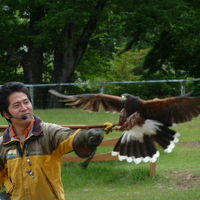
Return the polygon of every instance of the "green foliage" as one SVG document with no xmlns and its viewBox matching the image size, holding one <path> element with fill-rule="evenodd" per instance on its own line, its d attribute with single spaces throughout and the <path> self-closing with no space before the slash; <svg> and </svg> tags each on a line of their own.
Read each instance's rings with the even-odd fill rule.
<svg viewBox="0 0 200 200">
<path fill-rule="evenodd" d="M 75 72 L 75 76 L 74 78 L 75 82 L 91 82 L 106 81 L 106 78 L 108 72 L 109 74 L 110 67 L 108 61 L 107 61 L 100 56 L 97 51 L 93 50 L 88 50 L 88 52 Z"/>
<path fill-rule="evenodd" d="M 13 66 L 6 65 L 6 63 L 1 63 L 1 67 L 0 74 L 1 74 L 0 85 L 4 84 L 5 82 L 14 81 L 23 81 L 23 74 L 21 70 L 19 70 L 21 69 Z M 1 60 L 1 55 L 0 58 Z"/>
<path fill-rule="evenodd" d="M 157 39 L 145 61 L 145 68 L 148 69 L 148 73 L 154 73 L 152 74 L 158 73 L 162 74 L 166 76 L 184 78 L 190 76 L 195 77 L 199 77 L 199 68 L 196 66 L 199 66 L 199 56 L 197 56 L 199 53 L 200 42 L 199 35 L 200 22 L 199 17 L 199 13 L 200 6 L 195 4 L 195 2 L 191 2 L 184 5 L 183 2 L 181 3 L 182 10 L 178 12 L 179 16 L 177 16 L 176 20 L 173 20 L 173 23 L 169 24 L 166 28 L 162 28 L 158 34 Z M 193 6 L 197 6 L 194 8 Z"/>
<path fill-rule="evenodd" d="M 31 71 L 36 70 L 25 67 L 25 60 L 30 57 L 29 63 L 35 61 L 33 50 L 41 49 L 42 55 L 42 70 L 41 83 L 45 83 L 52 82 L 54 74 L 63 75 L 60 65 L 57 69 L 55 66 L 55 54 L 59 51 L 64 54 L 58 59 L 60 63 L 64 56 L 68 58 L 64 64 L 66 69 L 68 62 L 74 66 L 70 81 L 77 82 L 91 82 L 133 80 L 168 79 L 173 79 L 193 77 L 199 77 L 200 72 L 199 63 L 200 41 L 199 37 L 200 21 L 200 6 L 198 1 L 192 1 L 176 0 L 172 1 L 164 0 L 146 0 L 108 1 L 105 8 L 101 13 L 101 17 L 98 19 L 96 28 L 91 34 L 88 41 L 80 40 L 81 36 L 88 30 L 87 24 L 96 14 L 94 9 L 98 1 L 96 0 L 72 0 L 67 1 L 61 0 L 56 1 L 38 0 L 34 1 L 22 0 L 4 0 L 0 2 L 0 28 L 1 32 L 0 41 L 0 77 L 2 83 L 11 80 L 24 81 L 24 77 Z M 170 95 L 175 93 L 177 87 L 172 87 L 167 84 L 165 86 L 138 84 L 137 86 L 134 84 L 127 89 L 125 85 L 112 86 L 108 86 L 107 91 L 110 93 L 118 94 L 126 91 L 131 93 L 140 94 L 144 97 L 151 97 L 152 90 L 159 91 L 157 95 Z M 71 92 L 76 91 L 85 92 L 99 90 L 95 87 L 74 87 Z M 83 41 L 86 48 L 77 60 L 76 54 Z M 74 56 L 74 60 L 70 60 L 69 54 Z M 71 70 L 70 67 L 67 72 Z"/>
</svg>

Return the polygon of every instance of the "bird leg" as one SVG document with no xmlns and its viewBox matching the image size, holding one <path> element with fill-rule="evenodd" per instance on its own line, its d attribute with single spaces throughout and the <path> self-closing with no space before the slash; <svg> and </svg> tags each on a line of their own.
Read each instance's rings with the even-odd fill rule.
<svg viewBox="0 0 200 200">
<path fill-rule="evenodd" d="M 108 122 L 104 123 L 105 127 L 104 130 L 105 134 L 108 134 L 113 131 L 118 124 L 110 123 L 111 122 Z"/>
</svg>

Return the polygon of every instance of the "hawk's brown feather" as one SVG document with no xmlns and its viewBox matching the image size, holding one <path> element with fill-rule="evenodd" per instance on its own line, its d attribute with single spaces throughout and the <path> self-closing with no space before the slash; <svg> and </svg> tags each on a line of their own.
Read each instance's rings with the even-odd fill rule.
<svg viewBox="0 0 200 200">
<path fill-rule="evenodd" d="M 183 123 L 189 121 L 193 118 L 198 116 L 200 112 L 200 98 L 198 97 L 168 97 L 170 98 L 160 99 L 155 99 L 151 100 L 143 101 L 143 106 L 147 116 L 147 118 L 151 118 L 157 120 L 166 121 L 164 122 L 170 124 L 177 123 Z"/>
<path fill-rule="evenodd" d="M 104 94 L 98 93 L 100 94 L 89 94 L 71 95 L 64 95 L 54 90 L 49 90 L 50 93 L 56 96 L 63 98 L 62 102 L 64 102 L 66 106 L 71 106 L 75 108 L 80 108 L 89 111 L 98 112 L 100 108 L 102 108 L 106 111 L 111 112 L 120 112 L 123 106 L 122 104 L 121 97 L 117 96 L 110 95 Z"/>
</svg>

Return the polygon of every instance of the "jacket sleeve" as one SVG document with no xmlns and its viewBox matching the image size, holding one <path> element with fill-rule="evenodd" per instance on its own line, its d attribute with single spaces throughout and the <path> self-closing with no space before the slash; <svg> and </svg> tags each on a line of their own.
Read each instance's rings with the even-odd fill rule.
<svg viewBox="0 0 200 200">
<path fill-rule="evenodd" d="M 47 145 L 51 148 L 54 155 L 61 156 L 65 154 L 70 152 L 75 151 L 76 154 L 81 157 L 87 157 L 91 154 L 92 150 L 90 148 L 86 147 L 81 148 L 77 150 L 75 149 L 74 148 L 74 140 L 77 135 L 82 131 L 79 129 L 75 131 L 69 128 L 63 127 L 59 125 L 48 123 L 43 123 L 43 133 L 48 135 L 47 139 L 48 137 Z"/>
<path fill-rule="evenodd" d="M 0 192 L 2 190 L 2 186 L 4 181 L 3 180 L 2 171 L 0 171 Z"/>
<path fill-rule="evenodd" d="M 6 171 L 4 167 L 3 168 L 3 163 L 1 157 L 0 160 L 0 192 L 2 189 L 2 185 L 3 185 L 5 180 L 7 176 L 6 175 Z"/>
</svg>

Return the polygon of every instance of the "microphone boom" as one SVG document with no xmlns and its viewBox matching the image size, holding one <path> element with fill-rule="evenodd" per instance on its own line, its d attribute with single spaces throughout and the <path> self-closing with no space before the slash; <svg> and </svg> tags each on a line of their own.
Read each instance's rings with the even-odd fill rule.
<svg viewBox="0 0 200 200">
<path fill-rule="evenodd" d="M 25 120 L 28 118 L 27 116 L 23 115 L 20 117 L 15 117 L 11 115 L 10 116 L 10 120 L 12 118 L 16 119 L 20 119 Z"/>
</svg>

